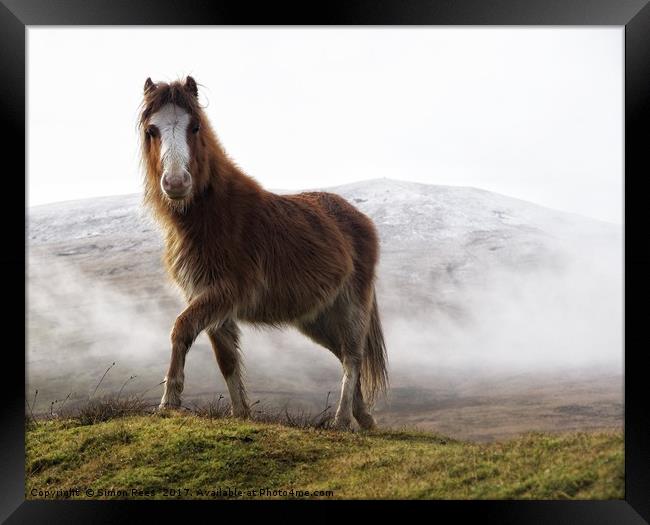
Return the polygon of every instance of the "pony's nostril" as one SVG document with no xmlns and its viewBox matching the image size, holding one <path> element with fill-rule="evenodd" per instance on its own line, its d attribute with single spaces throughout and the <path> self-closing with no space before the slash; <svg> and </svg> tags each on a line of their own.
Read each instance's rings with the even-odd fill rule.
<svg viewBox="0 0 650 525">
<path fill-rule="evenodd" d="M 165 190 L 169 190 L 173 189 L 174 185 L 174 180 L 173 178 L 163 177 L 162 182 L 163 187 Z"/>
<path fill-rule="evenodd" d="M 177 189 L 184 188 L 188 186 L 191 180 L 190 176 L 186 173 L 183 174 L 164 176 L 162 180 L 163 188 L 167 190 L 172 190 Z"/>
</svg>

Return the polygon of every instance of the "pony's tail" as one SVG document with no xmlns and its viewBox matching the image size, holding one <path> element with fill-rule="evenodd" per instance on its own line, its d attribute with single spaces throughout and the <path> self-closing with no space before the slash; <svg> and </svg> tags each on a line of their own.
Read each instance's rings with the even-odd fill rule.
<svg viewBox="0 0 650 525">
<path fill-rule="evenodd" d="M 388 387 L 387 352 L 382 330 L 377 304 L 375 292 L 373 288 L 373 297 L 370 315 L 369 327 L 366 338 L 365 346 L 361 368 L 361 377 L 362 389 L 365 401 L 372 406 L 378 394 L 385 393 Z"/>
</svg>

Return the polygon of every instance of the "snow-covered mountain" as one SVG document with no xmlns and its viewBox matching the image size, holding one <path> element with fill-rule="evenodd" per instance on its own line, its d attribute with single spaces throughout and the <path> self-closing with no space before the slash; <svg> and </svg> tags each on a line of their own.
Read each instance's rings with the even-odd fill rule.
<svg viewBox="0 0 650 525">
<path fill-rule="evenodd" d="M 381 237 L 383 270 L 399 274 L 406 264 L 411 277 L 438 271 L 449 274 L 472 270 L 483 273 L 486 265 L 500 264 L 513 269 L 557 263 L 566 252 L 587 241 L 592 245 L 608 247 L 620 242 L 622 230 L 619 226 L 549 209 L 524 201 L 475 188 L 427 185 L 386 179 L 378 179 L 324 189 L 343 196 L 374 220 Z M 155 226 L 142 207 L 140 195 L 132 194 L 57 203 L 29 208 L 27 239 L 31 253 L 39 253 L 48 257 L 69 258 L 97 274 L 116 277 L 126 272 L 140 271 L 146 274 L 158 275 L 161 240 Z"/>
<path fill-rule="evenodd" d="M 515 231 L 566 238 L 575 235 L 620 235 L 620 226 L 542 207 L 526 201 L 471 187 L 440 186 L 386 179 L 376 179 L 321 189 L 342 195 L 374 220 L 378 227 L 383 242 L 407 243 L 425 241 L 443 241 L 450 238 L 470 238 L 478 232 Z M 46 204 L 29 208 L 28 238 L 31 245 L 38 245 L 87 239 L 110 235 L 129 235 L 151 241 L 150 236 L 143 236 L 151 231 L 151 225 L 146 218 L 146 212 L 141 209 L 141 195 L 129 194 Z"/>
</svg>

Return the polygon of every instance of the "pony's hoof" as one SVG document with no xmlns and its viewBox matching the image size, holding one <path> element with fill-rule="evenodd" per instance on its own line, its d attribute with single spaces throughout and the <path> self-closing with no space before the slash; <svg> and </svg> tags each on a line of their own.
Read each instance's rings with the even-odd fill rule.
<svg viewBox="0 0 650 525">
<path fill-rule="evenodd" d="M 335 418 L 333 425 L 333 428 L 337 430 L 344 431 L 351 431 L 353 430 L 352 426 L 352 422 L 351 419 L 341 418 Z"/>
<path fill-rule="evenodd" d="M 369 431 L 376 430 L 377 426 L 375 420 L 373 416 L 369 414 L 360 415 L 356 416 L 356 419 L 359 424 L 360 428 L 365 431 Z"/>
<path fill-rule="evenodd" d="M 181 402 L 175 403 L 168 401 L 162 401 L 158 406 L 157 411 L 161 412 L 166 411 L 172 410 L 176 410 L 180 409 Z"/>
</svg>

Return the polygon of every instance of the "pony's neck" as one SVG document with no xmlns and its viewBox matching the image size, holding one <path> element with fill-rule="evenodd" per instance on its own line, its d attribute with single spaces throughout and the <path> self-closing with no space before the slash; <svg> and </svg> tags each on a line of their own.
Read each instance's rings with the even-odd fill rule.
<svg viewBox="0 0 650 525">
<path fill-rule="evenodd" d="M 222 195 L 234 192 L 236 194 L 262 192 L 263 188 L 253 179 L 243 172 L 226 153 L 215 133 L 210 128 L 205 137 L 205 146 L 197 167 L 200 172 L 200 178 L 204 183 L 197 196 L 205 197 L 211 194 Z"/>
</svg>

